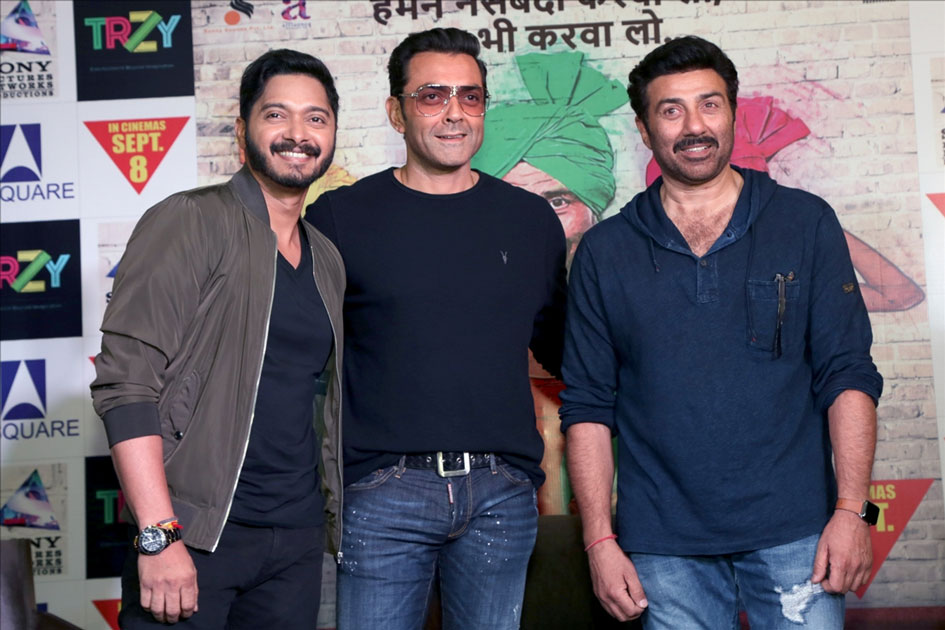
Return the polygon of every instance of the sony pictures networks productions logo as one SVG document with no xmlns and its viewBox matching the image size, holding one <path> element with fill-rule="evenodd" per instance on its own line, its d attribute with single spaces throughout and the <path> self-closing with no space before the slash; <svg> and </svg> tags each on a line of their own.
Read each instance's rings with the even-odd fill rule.
<svg viewBox="0 0 945 630">
<path fill-rule="evenodd" d="M 55 24 L 57 3 L 49 2 L 42 3 L 41 23 L 28 0 L 19 0 L 8 14 L 1 15 L 0 30 L 0 97 L 4 101 L 22 100 L 36 98 L 52 97 L 56 95 L 55 77 L 57 70 L 55 61 L 48 42 L 53 41 L 51 27 Z"/>
</svg>

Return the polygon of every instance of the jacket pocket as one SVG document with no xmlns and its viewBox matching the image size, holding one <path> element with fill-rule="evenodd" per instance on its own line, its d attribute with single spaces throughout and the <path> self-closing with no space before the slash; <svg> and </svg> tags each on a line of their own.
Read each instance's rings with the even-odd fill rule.
<svg viewBox="0 0 945 630">
<path fill-rule="evenodd" d="M 180 443 L 186 434 L 194 414 L 201 387 L 201 379 L 198 372 L 193 371 L 182 380 L 168 407 L 167 415 L 171 436 L 175 442 Z"/>
<path fill-rule="evenodd" d="M 802 330 L 797 324 L 801 315 L 798 306 L 801 290 L 800 281 L 791 273 L 784 275 L 777 273 L 774 280 L 748 280 L 748 343 L 751 348 L 771 353 L 774 358 L 779 358 L 784 351 L 800 342 L 798 330 Z"/>
</svg>

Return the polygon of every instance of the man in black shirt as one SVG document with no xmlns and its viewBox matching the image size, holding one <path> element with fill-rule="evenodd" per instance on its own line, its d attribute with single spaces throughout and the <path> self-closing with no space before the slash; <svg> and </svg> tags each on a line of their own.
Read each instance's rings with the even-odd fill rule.
<svg viewBox="0 0 945 630">
<path fill-rule="evenodd" d="M 305 215 L 339 247 L 348 276 L 345 303 L 344 537 L 338 579 L 338 626 L 340 630 L 415 629 L 422 625 L 434 575 L 439 570 L 445 628 L 518 628 L 527 564 L 537 531 L 536 487 L 542 483 L 542 439 L 536 427 L 528 376 L 528 347 L 550 372 L 559 373 L 563 319 L 566 247 L 561 224 L 545 199 L 472 169 L 469 162 L 481 145 L 487 98 L 486 72 L 475 36 L 457 29 L 434 29 L 407 37 L 393 52 L 389 64 L 391 94 L 386 103 L 390 123 L 406 140 L 406 163 L 321 196 Z"/>
<path fill-rule="evenodd" d="M 137 225 L 118 268 L 114 291 L 102 325 L 103 339 L 91 390 L 96 410 L 103 418 L 115 466 L 138 532 L 122 578 L 121 627 L 127 630 L 177 624 L 189 628 L 310 630 L 316 626 L 326 528 L 333 546 L 339 546 L 338 516 L 341 488 L 338 378 L 323 391 L 325 369 L 337 375 L 341 366 L 341 308 L 344 282 L 341 258 L 331 242 L 300 219 L 307 187 L 330 167 L 335 142 L 338 95 L 327 67 L 312 56 L 289 50 L 269 51 L 248 66 L 242 78 L 236 137 L 247 164 L 227 183 L 175 194 L 147 211 Z M 327 393 L 320 433 L 316 432 L 314 406 L 317 393 Z"/>
</svg>

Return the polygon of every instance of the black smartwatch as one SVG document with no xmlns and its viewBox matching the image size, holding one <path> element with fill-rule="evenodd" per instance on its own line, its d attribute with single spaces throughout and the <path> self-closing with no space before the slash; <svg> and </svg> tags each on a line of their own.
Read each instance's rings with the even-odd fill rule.
<svg viewBox="0 0 945 630">
<path fill-rule="evenodd" d="M 855 513 L 869 525 L 873 526 L 877 524 L 879 516 L 879 507 L 868 500 L 861 501 L 853 499 L 838 498 L 835 509 L 841 509 Z"/>
<path fill-rule="evenodd" d="M 171 544 L 177 541 L 181 540 L 181 528 L 175 518 L 170 521 L 166 521 L 143 528 L 134 539 L 133 545 L 136 551 L 143 555 L 156 555 L 160 553 Z"/>
</svg>

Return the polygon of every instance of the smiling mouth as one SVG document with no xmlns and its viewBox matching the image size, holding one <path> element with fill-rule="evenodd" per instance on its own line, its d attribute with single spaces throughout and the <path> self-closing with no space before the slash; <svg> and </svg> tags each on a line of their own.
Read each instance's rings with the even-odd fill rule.
<svg viewBox="0 0 945 630">
<path fill-rule="evenodd" d="M 318 158 L 321 153 L 318 147 L 307 144 L 299 145 L 288 144 L 288 145 L 284 144 L 273 144 L 270 148 L 273 154 L 286 159 L 297 160 L 306 159 L 310 157 Z"/>
<path fill-rule="evenodd" d="M 293 159 L 304 159 L 310 157 L 308 154 L 301 152 L 284 151 L 282 152 L 278 152 L 277 155 L 288 158 Z"/>
<path fill-rule="evenodd" d="M 708 151 L 709 149 L 718 147 L 718 143 L 714 138 L 708 137 L 699 137 L 697 138 L 687 138 L 680 141 L 674 145 L 673 149 L 674 153 L 685 153 L 691 155 L 696 155 Z"/>
</svg>

